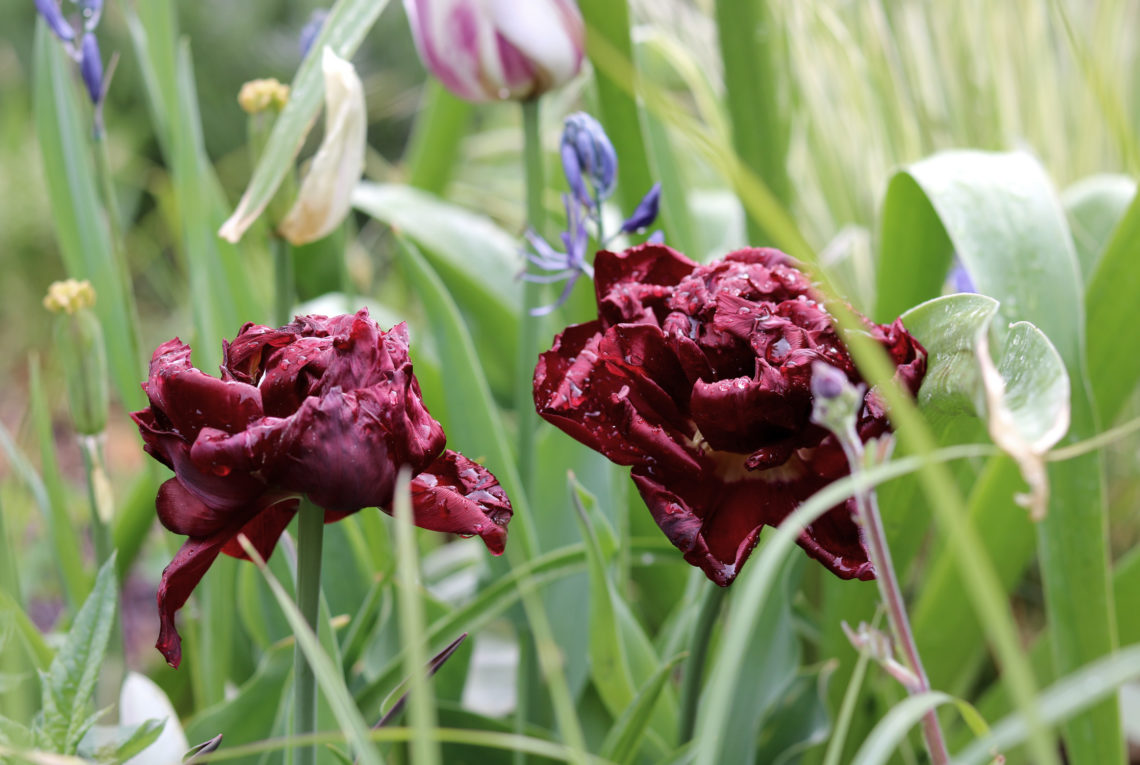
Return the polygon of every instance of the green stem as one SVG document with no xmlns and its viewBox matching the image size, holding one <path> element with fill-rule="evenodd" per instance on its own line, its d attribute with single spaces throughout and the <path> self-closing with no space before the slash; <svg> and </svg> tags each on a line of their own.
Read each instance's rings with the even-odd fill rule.
<svg viewBox="0 0 1140 765">
<path fill-rule="evenodd" d="M 729 589 L 709 583 L 712 589 L 704 598 L 694 626 L 689 656 L 686 660 L 681 693 L 680 744 L 683 745 L 692 739 L 695 727 L 702 680 L 712 633 Z"/>
<path fill-rule="evenodd" d="M 288 324 L 292 319 L 292 310 L 294 305 L 295 289 L 293 267 L 292 246 L 288 241 L 274 234 L 270 238 L 270 243 L 273 256 L 275 285 L 274 324 L 279 327 Z"/>
<path fill-rule="evenodd" d="M 929 692 L 931 687 L 921 659 L 909 620 L 902 592 L 893 564 L 875 494 L 873 490 L 859 489 L 855 494 L 857 514 L 864 536 L 869 558 L 875 569 L 875 577 L 892 631 L 907 664 L 914 676 L 914 686 L 906 689 L 912 695 Z M 950 760 L 945 739 L 936 711 L 932 709 L 922 717 L 923 735 L 933 765 L 946 765 Z M 846 435 L 836 432 L 849 463 L 853 475 L 861 474 L 864 464 L 864 446 L 853 430 Z"/>
<path fill-rule="evenodd" d="M 539 319 L 530 315 L 530 311 L 538 306 L 542 296 L 542 285 L 533 282 L 523 281 L 523 312 L 521 318 L 516 374 L 515 407 L 518 426 L 518 464 L 521 483 L 528 497 L 533 496 L 534 460 L 534 444 L 538 420 L 533 401 L 533 372 L 538 349 Z M 539 129 L 539 103 L 537 99 L 522 103 L 524 131 L 524 152 L 526 179 L 527 220 L 529 228 L 541 235 L 544 223 L 543 190 L 544 185 L 541 140 Z M 529 262 L 523 266 L 529 270 Z"/>
<path fill-rule="evenodd" d="M 92 534 L 95 551 L 97 568 L 101 568 L 111 554 L 111 546 L 108 522 L 104 520 L 97 488 L 97 472 L 101 470 L 102 461 L 99 454 L 98 436 L 79 436 L 79 444 L 83 461 L 92 527 Z"/>
<path fill-rule="evenodd" d="M 533 401 L 533 371 L 538 349 L 539 319 L 529 314 L 538 305 L 542 295 L 541 284 L 524 280 L 515 385 L 515 409 L 517 421 L 517 460 L 520 482 L 526 498 L 533 497 L 535 437 L 539 419 Z M 527 223 L 532 230 L 541 235 L 544 220 L 544 210 L 542 200 L 544 183 L 541 145 L 539 101 L 535 99 L 522 103 L 526 189 Z M 515 732 L 522 735 L 527 727 L 530 693 L 536 674 L 536 651 L 520 647 L 520 661 L 518 667 Z M 529 631 L 520 631 L 520 645 L 535 639 Z M 527 759 L 525 753 L 515 752 L 515 765 L 523 765 Z M 537 552 L 537 540 L 529 539 L 527 546 L 531 552 Z M 529 262 L 524 262 L 524 272 L 530 268 Z"/>
<path fill-rule="evenodd" d="M 298 516 L 297 572 L 296 595 L 298 608 L 307 623 L 316 634 L 317 629 L 320 595 L 320 583 L 324 525 L 324 511 L 302 498 Z M 294 710 L 295 714 L 293 735 L 307 735 L 317 730 L 317 690 L 313 669 L 306 658 L 298 641 L 295 646 L 294 657 Z M 295 765 L 314 765 L 316 761 L 316 745 L 309 744 L 297 748 L 294 760 Z"/>
</svg>

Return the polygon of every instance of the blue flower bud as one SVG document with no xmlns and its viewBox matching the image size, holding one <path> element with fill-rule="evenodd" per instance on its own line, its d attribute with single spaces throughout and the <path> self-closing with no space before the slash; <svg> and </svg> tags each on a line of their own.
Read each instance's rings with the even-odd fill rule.
<svg viewBox="0 0 1140 765">
<path fill-rule="evenodd" d="M 566 117 L 561 143 L 561 154 L 564 172 L 573 193 L 582 203 L 591 207 L 610 196 L 614 188 L 617 168 L 617 157 L 613 146 L 601 125 L 591 116 L 581 111 Z M 586 186 L 586 179 L 593 188 L 595 196 L 591 196 Z"/>
<path fill-rule="evenodd" d="M 98 105 L 102 99 L 103 91 L 103 70 L 100 52 L 95 35 L 88 31 L 84 36 L 82 41 L 79 64 L 82 77 L 92 103 Z"/>
<path fill-rule="evenodd" d="M 639 203 L 632 215 L 622 223 L 621 231 L 625 233 L 633 233 L 646 228 L 652 224 L 658 216 L 661 187 L 660 183 L 655 183 Z"/>
<path fill-rule="evenodd" d="M 70 42 L 75 39 L 75 31 L 65 18 L 56 0 L 35 0 L 35 5 L 38 11 L 47 23 L 55 36 L 64 42 Z"/>
</svg>

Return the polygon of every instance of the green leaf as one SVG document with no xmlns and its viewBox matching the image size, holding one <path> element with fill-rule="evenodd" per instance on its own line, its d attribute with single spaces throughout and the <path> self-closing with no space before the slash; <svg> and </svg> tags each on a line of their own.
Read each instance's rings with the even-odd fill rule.
<svg viewBox="0 0 1140 765">
<path fill-rule="evenodd" d="M 640 110 L 635 95 L 635 74 L 632 51 L 630 10 L 627 0 L 581 0 L 578 4 L 587 27 L 587 52 L 594 69 L 600 113 L 599 117 L 620 159 L 619 181 L 617 189 L 624 211 L 629 215 L 654 182 L 646 152 L 646 141 L 642 129 Z"/>
<path fill-rule="evenodd" d="M 73 609 L 78 608 L 90 591 L 91 581 L 89 574 L 84 570 L 78 532 L 68 512 L 67 487 L 59 466 L 50 407 L 45 395 L 38 356 L 33 356 L 29 361 L 29 411 L 38 443 L 42 478 L 42 492 L 38 486 L 32 490 L 45 521 L 68 603 Z M 15 448 L 6 434 L 0 428 L 0 438 L 8 455 L 10 464 L 20 465 L 10 451 Z M 27 481 L 37 481 L 33 474 L 20 469 Z"/>
<path fill-rule="evenodd" d="M 271 647 L 262 655 L 255 672 L 231 698 L 206 708 L 187 721 L 185 728 L 188 741 L 205 740 L 222 733 L 228 746 L 237 746 L 268 738 L 273 734 L 279 703 L 287 703 L 289 698 L 288 682 L 291 676 L 293 653 L 292 641 L 283 641 Z M 251 758 L 238 761 L 244 765 L 254 765 L 256 758 Z"/>
<path fill-rule="evenodd" d="M 1110 239 L 1135 196 L 1137 185 L 1135 179 L 1122 175 L 1101 174 L 1086 178 L 1065 189 L 1062 194 L 1062 200 L 1069 222 L 1084 284 L 1088 284 Z"/>
<path fill-rule="evenodd" d="M 1122 685 L 1140 676 L 1140 645 L 1134 645 L 1098 660 L 1063 678 L 1040 693 L 1040 705 L 1043 717 L 1049 724 L 1058 724 L 1070 719 L 1112 694 Z M 1023 742 L 1027 735 L 1027 729 L 1023 719 L 1015 713 L 993 725 L 989 735 L 975 741 L 955 758 L 955 762 L 964 765 L 991 761 L 994 751 L 1004 751 Z"/>
<path fill-rule="evenodd" d="M 827 703 L 827 684 L 834 665 L 830 663 L 809 671 L 802 671 L 786 689 L 778 703 L 764 721 L 754 762 L 775 765 L 790 765 L 801 761 L 805 752 L 827 741 L 832 729 Z"/>
<path fill-rule="evenodd" d="M 662 663 L 639 689 L 631 704 L 623 711 L 607 734 L 600 751 L 600 756 L 604 759 L 619 763 L 634 763 L 641 742 L 646 733 L 655 707 L 673 670 L 685 656 L 680 654 L 667 661 Z"/>
<path fill-rule="evenodd" d="M 986 418 L 987 406 L 979 367 L 977 342 L 981 332 L 990 336 L 989 349 L 1005 387 L 1005 402 L 1015 427 L 1022 438 L 1043 451 L 1057 442 L 1068 422 L 1070 390 L 1069 378 L 1059 354 L 1047 337 L 1029 322 L 1018 322 L 1006 328 L 994 323 L 1000 307 L 998 301 L 981 294 L 956 294 L 928 301 L 902 314 L 903 325 L 928 351 L 927 373 L 918 394 L 919 407 L 928 415 L 949 418 L 960 416 Z"/>
<path fill-rule="evenodd" d="M 715 4 L 717 28 L 723 65 L 726 102 L 732 125 L 732 142 L 743 164 L 769 188 L 774 198 L 787 207 L 790 201 L 791 189 L 787 166 L 791 116 L 789 104 L 781 92 L 788 72 L 784 27 L 769 0 L 718 0 Z M 749 238 L 756 243 L 771 241 L 772 237 L 755 218 L 748 217 Z"/>
<path fill-rule="evenodd" d="M 346 686 L 338 665 L 322 649 L 318 638 L 284 588 L 270 572 L 264 561 L 254 548 L 246 542 L 243 546 L 247 554 L 264 576 L 277 602 L 293 629 L 295 638 L 313 670 L 318 685 L 331 708 L 341 729 L 364 765 L 380 765 L 382 760 L 378 751 L 368 737 L 368 729 Z"/>
<path fill-rule="evenodd" d="M 493 390 L 503 392 L 511 391 L 511 377 L 519 332 L 522 294 L 517 274 L 522 264 L 519 242 L 486 218 L 446 202 L 430 194 L 406 186 L 364 183 L 358 185 L 353 197 L 354 206 L 416 242 L 466 318 L 474 337 L 487 339 L 478 345 L 478 356 L 486 360 L 484 371 Z"/>
<path fill-rule="evenodd" d="M 32 747 L 34 743 L 34 734 L 29 728 L 13 720 L 0 716 L 0 744 L 13 748 L 24 749 Z"/>
<path fill-rule="evenodd" d="M 889 760 L 907 734 L 923 717 L 929 711 L 946 704 L 966 704 L 942 692 L 928 692 L 911 696 L 899 702 L 875 728 L 861 746 L 852 761 L 852 765 L 881 765 Z"/>
<path fill-rule="evenodd" d="M 1113 422 L 1140 381 L 1140 335 L 1125 330 L 1134 320 L 1134 300 L 1140 289 L 1140 194 L 1134 199 L 1110 239 L 1088 283 L 1086 294 L 1088 309 L 1088 358 L 1089 380 L 1093 390 L 1098 413 L 1105 424 Z"/>
<path fill-rule="evenodd" d="M 108 219 L 99 194 L 92 155 L 91 122 L 87 112 L 80 107 L 75 88 L 74 66 L 41 18 L 36 24 L 34 82 L 35 122 L 51 204 L 53 226 L 68 274 L 73 278 L 90 280 L 97 295 L 95 310 L 106 336 L 110 372 L 120 399 L 128 409 L 138 408 L 143 399 L 138 383 L 142 376 L 141 352 L 137 335 L 133 294 L 128 290 L 129 276 L 116 254 Z"/>
<path fill-rule="evenodd" d="M 93 691 L 100 672 L 114 623 L 118 596 L 114 552 L 97 574 L 93 590 L 76 616 L 63 644 L 47 671 L 41 675 L 43 720 L 42 735 L 61 753 L 74 754 L 86 726 L 90 721 L 86 719 Z"/>
<path fill-rule="evenodd" d="M 571 496 L 582 526 L 582 536 L 586 545 L 587 569 L 589 576 L 589 649 L 591 678 L 608 711 L 616 719 L 621 717 L 635 700 L 640 686 L 646 683 L 660 665 L 653 645 L 612 582 L 608 570 L 615 548 L 612 534 L 597 507 L 597 500 L 571 478 L 570 485 Z M 666 753 L 664 743 L 676 741 L 676 703 L 667 692 L 652 712 L 653 734 L 649 740 L 655 745 L 655 755 L 659 757 Z M 607 558 L 606 547 L 611 551 Z"/>
<path fill-rule="evenodd" d="M 889 186 L 882 222 L 877 316 L 890 316 L 937 293 L 954 251 L 980 292 L 1000 300 L 999 314 L 1004 321 L 1028 320 L 1045 333 L 1058 351 L 1073 382 L 1070 439 L 1089 437 L 1098 430 L 1087 383 L 1085 359 L 1085 311 L 1077 259 L 1063 211 L 1051 183 L 1038 162 L 1027 153 L 943 152 L 913 165 L 896 175 Z M 1050 499 L 1047 517 L 1036 528 L 1048 619 L 1055 631 L 1054 659 L 1058 672 L 1068 672 L 1113 650 L 1113 615 L 1107 587 L 1109 561 L 1100 456 L 1091 454 L 1049 466 Z M 1120 719 L 1115 702 L 1108 701 L 1065 726 L 1067 754 L 1078 765 L 1122 760 Z"/>
<path fill-rule="evenodd" d="M 166 720 L 151 719 L 130 728 L 116 730 L 118 739 L 115 743 L 100 747 L 94 754 L 97 762 L 102 763 L 114 764 L 123 763 L 146 749 L 157 740 L 162 733 Z"/>
<path fill-rule="evenodd" d="M 474 106 L 452 94 L 437 80 L 431 79 L 425 84 L 421 103 L 409 138 L 405 161 L 408 167 L 408 183 L 416 188 L 439 195 L 443 195 L 460 157 L 460 150 Z"/>
<path fill-rule="evenodd" d="M 218 233 L 233 243 L 237 241 L 270 201 L 301 148 L 305 137 L 320 109 L 323 95 L 323 80 L 320 64 L 322 51 L 327 46 L 343 59 L 350 59 L 387 5 L 387 0 L 338 0 L 331 9 L 291 84 L 289 100 L 276 121 L 247 188 L 234 212 Z"/>
</svg>

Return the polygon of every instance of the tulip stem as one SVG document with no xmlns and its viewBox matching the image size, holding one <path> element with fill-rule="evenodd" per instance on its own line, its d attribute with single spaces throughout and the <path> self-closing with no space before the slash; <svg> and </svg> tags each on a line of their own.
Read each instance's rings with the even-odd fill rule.
<svg viewBox="0 0 1140 765">
<path fill-rule="evenodd" d="M 533 396 L 533 375 L 538 349 L 540 318 L 530 314 L 540 303 L 543 287 L 537 282 L 522 280 L 523 300 L 519 331 L 515 386 L 515 408 L 517 428 L 517 467 L 522 490 L 528 501 L 534 496 L 534 454 L 538 419 Z M 543 189 L 544 179 L 541 142 L 539 99 L 532 99 L 521 103 L 524 133 L 524 159 L 527 226 L 540 236 L 544 223 Z M 533 646 L 520 647 L 517 683 L 518 695 L 514 722 L 516 733 L 523 733 L 527 729 L 531 690 L 534 686 L 537 672 L 536 659 L 537 653 Z M 537 554 L 537 544 L 529 523 L 524 525 L 525 546 L 529 557 Z M 520 630 L 520 642 L 534 641 L 534 635 L 528 630 Z M 516 752 L 514 759 L 515 765 L 524 765 L 527 760 L 525 753 Z M 524 259 L 524 273 L 531 268 L 529 261 Z"/>
<path fill-rule="evenodd" d="M 297 575 L 296 592 L 297 606 L 308 625 L 318 634 L 321 565 L 324 525 L 324 511 L 303 498 L 298 514 L 297 545 Z M 297 640 L 294 653 L 295 696 L 294 701 L 295 721 L 293 734 L 300 736 L 315 732 L 317 727 L 317 703 L 315 675 Z M 295 765 L 316 765 L 316 744 L 307 744 L 297 748 L 294 759 Z"/>
<path fill-rule="evenodd" d="M 892 632 L 901 649 L 904 659 L 914 676 L 913 686 L 906 690 L 915 695 L 931 691 L 931 687 L 920 657 L 909 621 L 902 592 L 893 565 L 875 493 L 865 488 L 859 488 L 855 495 L 858 520 L 863 532 L 870 560 L 876 572 L 876 581 L 885 606 Z M 950 760 L 945 739 L 936 711 L 932 709 L 923 716 L 923 736 L 933 765 L 946 765 Z M 865 450 L 862 441 L 852 433 L 850 438 L 837 433 L 838 439 L 842 445 L 853 475 L 857 476 L 863 470 Z"/>
<path fill-rule="evenodd" d="M 533 375 L 537 352 L 540 319 L 529 314 L 539 305 L 542 295 L 542 285 L 525 279 L 522 283 L 523 291 L 523 311 L 521 315 L 516 377 L 515 404 L 518 427 L 518 464 L 520 480 L 529 499 L 532 493 L 535 433 L 538 422 L 533 397 Z M 539 100 L 533 99 L 522 103 L 524 131 L 524 159 L 526 178 L 527 226 L 540 236 L 544 223 L 543 189 L 544 183 L 541 140 L 539 126 Z M 529 261 L 524 261 L 524 269 L 529 270 Z"/>
<path fill-rule="evenodd" d="M 279 327 L 287 325 L 292 319 L 292 312 L 294 304 L 295 290 L 293 267 L 292 246 L 287 240 L 275 234 L 270 237 L 274 263 L 275 285 L 274 324 Z"/>
<path fill-rule="evenodd" d="M 728 588 L 709 583 L 711 589 L 704 597 L 694 625 L 688 657 L 685 662 L 681 693 L 681 713 L 679 729 L 679 743 L 683 745 L 692 739 L 696 723 L 697 711 L 701 690 L 701 684 L 712 634 L 722 607 L 728 593 Z"/>
</svg>

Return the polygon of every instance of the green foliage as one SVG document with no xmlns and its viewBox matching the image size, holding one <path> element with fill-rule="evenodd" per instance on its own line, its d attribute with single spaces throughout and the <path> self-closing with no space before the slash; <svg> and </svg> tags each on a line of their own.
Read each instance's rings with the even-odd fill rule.
<svg viewBox="0 0 1140 765">
<path fill-rule="evenodd" d="M 599 116 L 620 156 L 618 194 L 606 211 L 608 228 L 659 180 L 665 241 L 700 261 L 745 244 L 781 246 L 808 264 L 827 296 L 887 322 L 900 315 L 929 353 L 929 371 L 915 406 L 891 401 L 900 449 L 891 461 L 870 468 L 933 693 L 909 697 L 887 673 L 845 644 L 839 621 L 873 620 L 873 586 L 832 580 L 794 547 L 798 530 L 852 493 L 852 478 L 829 485 L 761 541 L 723 609 L 661 534 L 621 468 L 546 425 L 529 434 L 527 332 L 548 348 L 557 320 L 588 321 L 595 316 L 588 282 L 552 317 L 530 324 L 519 280 L 524 178 L 518 108 L 461 102 L 418 66 L 399 3 L 339 0 L 303 61 L 294 36 L 316 2 L 249 0 L 229 9 L 152 0 L 108 5 L 98 33 L 104 52 L 120 57 L 105 106 L 107 135 L 91 139 L 92 114 L 68 57 L 27 4 L 0 8 L 0 261 L 5 266 L 0 443 L 7 472 L 0 476 L 0 760 L 120 762 L 145 749 L 161 726 L 93 729 L 119 654 L 116 581 L 124 581 L 128 656 L 166 687 L 192 740 L 249 765 L 293 758 L 293 645 L 317 667 L 320 761 L 773 763 L 904 762 L 920 748 L 914 723 L 937 706 L 959 761 L 1055 762 L 1060 745 L 1076 765 L 1123 762 L 1124 740 L 1112 691 L 1140 676 L 1136 500 L 1136 395 L 1140 366 L 1132 306 L 1140 283 L 1140 204 L 1135 195 L 1138 52 L 1118 33 L 1140 22 L 1135 3 L 982 3 L 679 2 L 582 1 L 588 63 L 580 79 L 542 99 L 538 162 L 547 180 L 534 200 L 561 225 L 558 130 L 566 113 L 583 108 Z M 222 557 L 181 613 L 187 660 L 176 675 L 136 648 L 135 623 L 153 623 L 153 587 L 179 540 L 154 529 L 154 494 L 168 473 L 142 459 L 124 411 L 141 406 L 144 352 L 175 334 L 193 342 L 196 365 L 210 372 L 243 322 L 270 323 L 274 301 L 267 227 L 254 222 L 301 156 L 321 106 L 320 48 L 356 58 L 368 97 L 370 153 L 353 220 L 334 237 L 297 253 L 292 276 L 305 299 L 335 288 L 336 311 L 367 306 L 387 324 L 407 320 L 424 398 L 455 448 L 488 466 L 511 496 L 515 511 L 506 557 L 491 562 L 476 544 L 417 532 L 371 508 L 327 527 L 319 630 L 307 630 L 291 600 L 296 558 L 287 540 L 264 569 Z M 60 375 L 37 303 L 48 280 L 66 275 L 93 281 L 115 399 L 106 436 L 117 555 L 93 577 L 71 431 L 59 405 Z M 1046 468 L 1051 502 L 1040 524 L 1017 503 L 1025 468 L 988 441 L 994 419 L 977 360 L 982 339 L 1003 382 L 1006 425 Z M 293 82 L 292 99 L 251 167 L 235 94 L 243 79 L 270 74 Z M 422 663 L 464 631 L 474 636 L 429 683 Z M 688 670 L 702 667 L 693 742 L 683 740 Z M 412 688 L 408 720 L 368 729 L 407 686 Z M 521 714 L 481 709 L 471 699 L 497 694 L 509 708 L 511 686 L 523 686 Z M 942 296 L 955 261 L 969 273 L 980 293 Z"/>
</svg>

